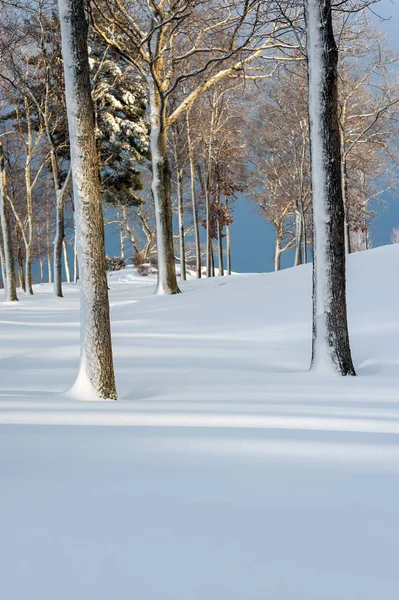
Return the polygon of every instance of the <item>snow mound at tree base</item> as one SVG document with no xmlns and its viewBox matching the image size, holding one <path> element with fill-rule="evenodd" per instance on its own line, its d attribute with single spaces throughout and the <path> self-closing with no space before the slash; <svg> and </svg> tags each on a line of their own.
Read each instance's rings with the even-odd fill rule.
<svg viewBox="0 0 399 600">
<path fill-rule="evenodd" d="M 0 559 L 2 567 L 1 596 L 10 600 L 52 600 L 125 598 L 187 600 L 338 600 L 396 600 L 398 587 L 399 407 L 399 316 L 397 311 L 399 247 L 391 246 L 351 256 L 348 262 L 348 298 L 351 341 L 358 378 L 323 377 L 308 371 L 311 340 L 311 265 L 272 274 L 190 281 L 182 285 L 184 295 L 153 297 L 154 282 L 145 287 L 134 281 L 123 286 L 110 280 L 116 372 L 120 401 L 112 403 L 75 401 L 61 393 L 72 385 L 78 368 L 79 308 L 75 286 L 67 286 L 64 300 L 52 299 L 51 290 L 38 286 L 34 298 L 23 297 L 17 306 L 1 303 L 0 466 Z"/>
</svg>

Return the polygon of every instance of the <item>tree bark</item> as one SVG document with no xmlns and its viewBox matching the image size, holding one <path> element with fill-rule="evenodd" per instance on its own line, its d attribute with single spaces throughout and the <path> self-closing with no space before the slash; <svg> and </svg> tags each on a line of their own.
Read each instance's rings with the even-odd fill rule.
<svg viewBox="0 0 399 600">
<path fill-rule="evenodd" d="M 231 266 L 231 238 L 230 225 L 226 225 L 226 244 L 227 264 L 227 275 L 231 275 L 232 271 Z"/>
<path fill-rule="evenodd" d="M 105 261 L 103 216 L 101 206 L 101 191 L 98 160 L 94 126 L 94 114 L 91 93 L 89 64 L 87 47 L 88 25 L 86 20 L 84 0 L 59 0 L 59 6 L 65 78 L 67 111 L 71 153 L 75 210 L 80 274 L 81 306 L 81 357 L 79 374 L 74 387 L 75 393 L 83 398 L 88 396 L 112 400 L 117 398 L 115 383 L 112 350 L 108 290 Z"/>
<path fill-rule="evenodd" d="M 274 266 L 274 271 L 279 271 L 281 268 L 281 250 L 282 236 L 282 232 L 280 228 L 276 228 L 276 243 L 275 247 Z"/>
<path fill-rule="evenodd" d="M 28 227 L 25 263 L 25 270 L 26 292 L 31 295 L 33 295 L 33 281 L 32 274 L 33 252 L 34 235 L 33 216 L 33 205 L 32 190 L 30 170 L 30 158 L 29 163 L 25 171 L 27 202 L 27 215 Z"/>
<path fill-rule="evenodd" d="M 306 0 L 306 22 L 308 46 L 309 84 L 309 111 L 311 150 L 314 237 L 313 250 L 313 335 L 311 368 L 336 372 L 342 375 L 355 375 L 350 348 L 347 319 L 344 223 L 344 207 L 342 193 L 342 177 L 340 161 L 341 153 L 338 108 L 337 73 L 338 53 L 333 32 L 331 8 L 331 0 Z"/>
<path fill-rule="evenodd" d="M 195 189 L 195 172 L 193 152 L 189 116 L 189 110 L 186 114 L 187 138 L 188 142 L 188 150 L 190 170 L 190 179 L 192 203 L 193 221 L 195 242 L 196 260 L 196 274 L 197 278 L 201 278 L 201 251 L 199 227 L 198 212 Z"/>
<path fill-rule="evenodd" d="M 0 140 L 0 216 L 4 262 L 3 275 L 3 280 L 6 294 L 5 299 L 10 302 L 18 300 L 16 288 L 16 281 L 14 261 L 12 236 L 7 196 L 5 164 L 3 146 Z"/>
<path fill-rule="evenodd" d="M 56 297 L 63 297 L 62 286 L 62 255 L 64 235 L 64 202 L 59 190 L 56 195 L 56 231 L 54 241 L 54 254 L 53 258 L 54 264 L 54 293 Z"/>
<path fill-rule="evenodd" d="M 64 236 L 62 247 L 63 245 L 63 254 L 65 271 L 66 275 L 66 279 L 67 283 L 71 283 L 71 273 L 69 265 L 68 251 L 66 241 Z"/>
<path fill-rule="evenodd" d="M 184 217 L 183 194 L 183 171 L 178 165 L 178 189 L 177 193 L 178 205 L 179 231 L 180 258 L 180 268 L 181 270 L 180 277 L 182 281 L 186 281 L 186 269 L 185 246 L 185 236 Z"/>
<path fill-rule="evenodd" d="M 181 158 L 181 152 L 178 145 L 181 143 L 181 135 L 179 135 L 179 129 L 177 126 L 174 133 L 175 162 L 177 173 L 177 197 L 178 213 L 179 235 L 180 270 L 180 277 L 181 281 L 186 281 L 186 268 L 185 245 L 185 233 L 184 216 L 183 193 L 183 170 Z"/>
<path fill-rule="evenodd" d="M 167 152 L 166 106 L 153 80 L 149 76 L 148 81 L 150 97 L 150 108 L 151 130 L 150 140 L 152 159 L 152 182 L 151 187 L 155 208 L 158 261 L 158 278 L 156 293 L 160 295 L 180 293 L 176 277 L 174 252 L 171 195 L 171 182 L 170 169 Z"/>
<path fill-rule="evenodd" d="M 219 272 L 219 276 L 224 276 L 224 266 L 223 245 L 222 228 L 220 223 L 220 219 L 218 215 L 217 220 L 217 224 L 218 246 L 218 252 Z"/>
<path fill-rule="evenodd" d="M 74 283 L 76 284 L 78 281 L 79 277 L 78 258 L 77 244 L 76 235 L 76 228 L 75 230 L 74 249 Z"/>
<path fill-rule="evenodd" d="M 297 209 L 295 212 L 295 258 L 294 265 L 297 266 L 301 265 L 303 261 L 303 225 L 301 212 Z"/>
<path fill-rule="evenodd" d="M 2 279 L 3 287 L 5 291 L 5 295 L 7 295 L 6 284 L 5 272 L 6 272 L 5 260 L 3 244 L 1 227 L 0 230 L 0 262 Z"/>
</svg>

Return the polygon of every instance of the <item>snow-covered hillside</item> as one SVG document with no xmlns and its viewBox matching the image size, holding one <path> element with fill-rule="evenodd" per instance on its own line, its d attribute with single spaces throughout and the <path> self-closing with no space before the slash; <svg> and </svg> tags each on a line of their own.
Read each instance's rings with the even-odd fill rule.
<svg viewBox="0 0 399 600">
<path fill-rule="evenodd" d="M 396 600 L 399 587 L 397 560 L 399 552 L 399 337 L 398 284 L 399 245 L 350 256 L 348 270 L 350 333 L 357 378 L 341 378 L 308 373 L 311 336 L 311 267 L 305 266 L 275 274 L 241 276 L 186 282 L 181 296 L 153 297 L 154 280 L 146 278 L 122 282 L 121 277 L 110 277 L 114 349 L 119 402 L 83 402 L 62 393 L 72 385 L 77 372 L 79 345 L 78 292 L 74 286 L 67 287 L 65 299 L 53 299 L 50 286 L 37 286 L 34 298 L 23 297 L 17 305 L 0 304 L 0 531 L 1 597 L 10 600 L 92 600 L 136 598 L 150 600 Z"/>
</svg>

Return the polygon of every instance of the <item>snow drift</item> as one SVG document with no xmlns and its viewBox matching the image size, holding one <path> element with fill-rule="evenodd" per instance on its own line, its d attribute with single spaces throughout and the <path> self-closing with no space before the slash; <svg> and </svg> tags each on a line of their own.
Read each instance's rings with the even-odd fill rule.
<svg viewBox="0 0 399 600">
<path fill-rule="evenodd" d="M 399 472 L 399 317 L 397 309 L 399 246 L 390 246 L 351 256 L 348 265 L 348 291 L 350 334 L 357 379 L 308 373 L 311 348 L 311 270 L 309 265 L 273 274 L 241 276 L 186 282 L 181 295 L 154 297 L 152 279 L 123 281 L 110 277 L 112 326 L 119 401 L 115 403 L 81 402 L 62 394 L 73 382 L 79 363 L 79 317 L 77 289 L 66 285 L 66 299 L 53 299 L 50 286 L 37 286 L 34 298 L 24 297 L 18 305 L 1 303 L 0 394 L 0 559 L 2 567 L 1 595 L 8 600 L 52 600 L 124 598 L 190 600 L 265 600 L 338 600 L 396 600 L 399 578 L 397 573 Z"/>
</svg>

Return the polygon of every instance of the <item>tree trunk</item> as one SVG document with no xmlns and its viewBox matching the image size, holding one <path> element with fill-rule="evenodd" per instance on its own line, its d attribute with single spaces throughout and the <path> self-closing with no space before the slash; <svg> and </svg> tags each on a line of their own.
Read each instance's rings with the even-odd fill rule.
<svg viewBox="0 0 399 600">
<path fill-rule="evenodd" d="M 1 228 L 0 229 L 0 262 L 2 279 L 3 287 L 5 291 L 5 296 L 7 296 L 6 283 L 5 273 L 6 271 L 5 260 L 3 244 Z"/>
<path fill-rule="evenodd" d="M 66 241 L 64 236 L 63 243 L 63 254 L 65 271 L 66 275 L 66 279 L 67 283 L 71 283 L 71 274 L 69 264 L 68 253 Z"/>
<path fill-rule="evenodd" d="M 179 226 L 179 236 L 180 254 L 180 258 L 181 280 L 184 281 L 186 280 L 186 268 L 185 245 L 185 236 L 184 217 L 183 194 L 183 173 L 181 167 L 178 170 L 178 204 Z"/>
<path fill-rule="evenodd" d="M 303 225 L 301 212 L 297 209 L 295 212 L 295 257 L 294 266 L 298 266 L 302 264 L 303 260 L 302 251 L 303 253 Z"/>
<path fill-rule="evenodd" d="M 20 257 L 18 260 L 19 272 L 19 277 L 20 287 L 26 294 L 26 286 L 25 273 L 23 260 Z"/>
<path fill-rule="evenodd" d="M 0 216 L 4 262 L 3 275 L 3 279 L 5 291 L 5 299 L 10 302 L 18 300 L 16 288 L 16 281 L 14 261 L 12 235 L 10 223 L 9 211 L 6 187 L 6 174 L 3 147 L 0 141 Z"/>
<path fill-rule="evenodd" d="M 33 253 L 34 233 L 33 220 L 33 206 L 32 189 L 30 179 L 30 165 L 26 170 L 26 182 L 27 204 L 28 235 L 27 236 L 25 264 L 25 269 L 26 291 L 31 295 L 33 295 L 33 284 L 32 273 Z"/>
<path fill-rule="evenodd" d="M 123 228 L 122 224 L 121 223 L 119 227 L 120 239 L 120 255 L 121 259 L 125 260 L 125 240 Z"/>
<path fill-rule="evenodd" d="M 281 251 L 282 235 L 282 231 L 279 227 L 276 230 L 276 243 L 275 247 L 274 266 L 274 271 L 280 271 L 281 267 Z"/>
<path fill-rule="evenodd" d="M 64 235 L 64 201 L 60 191 L 58 191 L 56 201 L 56 232 L 54 242 L 54 254 L 53 258 L 54 264 L 54 293 L 56 297 L 63 297 L 62 288 L 62 255 Z"/>
<path fill-rule="evenodd" d="M 158 295 L 180 293 L 176 277 L 174 253 L 171 195 L 171 182 L 170 169 L 167 152 L 167 137 L 165 105 L 152 79 L 149 77 L 151 131 L 150 140 L 152 159 L 152 182 L 151 187 L 155 208 L 158 261 L 158 281 L 156 291 Z"/>
<path fill-rule="evenodd" d="M 338 112 L 337 70 L 338 54 L 333 32 L 331 9 L 331 0 L 307 0 L 306 9 L 306 22 L 308 46 L 309 86 L 309 111 L 311 150 L 314 233 L 313 254 L 313 321 L 312 368 L 338 372 L 342 375 L 355 375 L 351 354 L 347 322 L 344 223 L 344 207 L 342 195 L 342 178 L 340 160 L 341 151 Z"/>
<path fill-rule="evenodd" d="M 197 278 L 201 278 L 201 251 L 199 227 L 198 213 L 198 209 L 196 201 L 195 186 L 195 173 L 193 153 L 189 117 L 189 110 L 186 113 L 187 136 L 188 144 L 188 150 L 190 170 L 190 176 L 191 192 L 192 202 L 193 220 L 196 255 L 196 274 Z"/>
<path fill-rule="evenodd" d="M 76 230 L 75 228 L 74 248 L 74 283 L 76 284 L 78 281 L 79 277 L 78 258 L 77 245 L 76 234 Z"/>
<path fill-rule="evenodd" d="M 39 259 L 40 278 L 40 283 L 43 284 L 44 282 L 44 269 L 43 260 L 41 256 Z"/>
<path fill-rule="evenodd" d="M 223 249 L 223 245 L 222 228 L 220 224 L 220 220 L 218 215 L 217 220 L 217 224 L 218 246 L 218 252 L 219 272 L 219 276 L 224 276 L 224 264 Z"/>
<path fill-rule="evenodd" d="M 82 398 L 91 397 L 110 399 L 117 399 L 114 375 L 111 336 L 108 291 L 105 260 L 103 216 L 101 206 L 101 192 L 98 159 L 94 126 L 94 114 L 91 93 L 90 76 L 87 45 L 88 25 L 86 20 L 84 0 L 59 0 L 59 5 L 66 92 L 66 98 L 73 178 L 74 199 L 81 286 L 81 358 L 79 374 L 73 390 Z"/>
<path fill-rule="evenodd" d="M 226 225 L 226 244 L 227 264 L 227 275 L 231 275 L 232 271 L 231 266 L 231 240 L 230 225 Z"/>
</svg>

